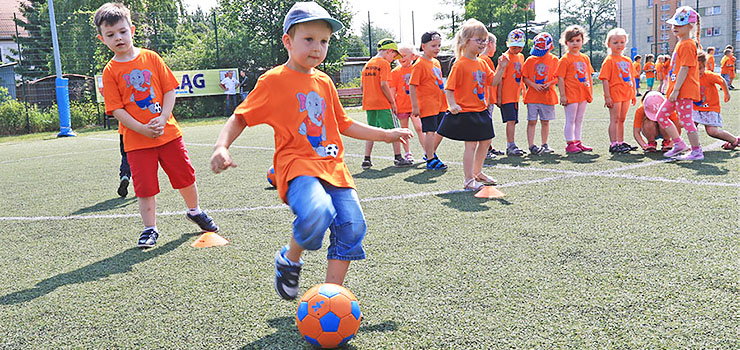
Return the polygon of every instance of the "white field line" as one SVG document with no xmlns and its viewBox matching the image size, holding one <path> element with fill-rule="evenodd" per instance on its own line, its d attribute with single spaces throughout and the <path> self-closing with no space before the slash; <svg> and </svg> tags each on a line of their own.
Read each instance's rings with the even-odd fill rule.
<svg viewBox="0 0 740 350">
<path fill-rule="evenodd" d="M 87 151 L 71 152 L 64 153 L 60 154 L 54 154 L 42 156 L 37 156 L 25 158 L 0 161 L 0 165 L 4 164 L 13 163 L 23 162 L 27 161 L 34 160 L 49 158 L 58 158 L 70 155 L 73 155 L 89 153 L 95 153 L 103 151 L 107 151 L 114 150 L 118 151 L 120 148 L 112 148 L 108 149 L 99 149 Z"/>
<path fill-rule="evenodd" d="M 593 172 L 582 172 L 542 168 L 518 167 L 499 165 L 488 166 L 509 170 L 522 170 L 558 173 L 563 175 L 531 180 L 512 182 L 499 185 L 496 187 L 501 188 L 544 183 L 559 180 L 580 177 L 601 177 L 622 178 L 641 181 L 655 181 L 672 183 L 740 188 L 740 183 L 729 183 L 689 180 L 690 179 L 670 179 L 659 177 L 638 176 L 630 174 L 616 174 L 615 172 L 628 170 L 671 162 L 673 159 L 665 159 Z M 127 218 L 139 217 L 139 213 L 134 214 L 117 214 L 58 216 L 12 217 L 0 217 L 0 221 L 46 221 Z M 364 198 L 359 201 L 368 202 L 392 200 L 411 199 L 421 197 L 466 192 L 463 190 L 450 190 L 446 191 L 433 191 L 391 196 Z M 286 204 L 279 205 L 238 208 L 210 209 L 209 213 L 245 212 L 263 210 L 288 209 Z M 167 216 L 184 215 L 186 211 L 164 212 L 156 214 L 160 216 Z M 723 143 L 719 141 L 705 147 L 705 151 L 716 148 Z M 272 150 L 272 148 L 239 146 L 238 148 L 244 148 L 266 150 Z M 195 146 L 211 146 L 206 144 L 187 144 Z M 350 154 L 351 157 L 364 157 L 360 155 Z M 119 141 L 108 139 L 96 139 L 106 141 Z M 391 160 L 391 157 L 375 157 Z M 452 164 L 459 164 L 456 162 L 448 162 Z"/>
</svg>

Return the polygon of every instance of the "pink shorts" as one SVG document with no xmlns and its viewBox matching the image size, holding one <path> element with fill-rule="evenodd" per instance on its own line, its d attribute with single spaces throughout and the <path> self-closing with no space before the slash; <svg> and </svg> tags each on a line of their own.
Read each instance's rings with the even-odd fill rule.
<svg viewBox="0 0 740 350">
<path fill-rule="evenodd" d="M 137 197 L 150 197 L 159 193 L 158 168 L 160 164 L 168 176 L 173 189 L 180 189 L 185 188 L 195 183 L 195 172 L 188 155 L 188 151 L 185 147 L 182 136 L 178 138 L 158 147 L 136 150 L 127 152 L 128 161 L 130 165 L 134 189 Z"/>
<path fill-rule="evenodd" d="M 411 116 L 411 112 L 406 112 L 408 113 L 397 113 L 396 116 L 399 119 L 407 119 Z"/>
</svg>

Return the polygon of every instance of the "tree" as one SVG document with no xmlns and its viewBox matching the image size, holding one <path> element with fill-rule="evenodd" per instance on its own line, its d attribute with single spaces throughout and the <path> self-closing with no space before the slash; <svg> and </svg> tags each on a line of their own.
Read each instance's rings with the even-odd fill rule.
<svg viewBox="0 0 740 350">
<path fill-rule="evenodd" d="M 449 12 L 440 12 L 435 14 L 434 18 L 438 23 L 442 23 L 439 27 L 440 31 L 445 34 L 449 38 L 451 39 L 465 19 L 465 4 L 468 0 L 442 0 L 440 4 L 446 5 L 453 9 Z"/>
<path fill-rule="evenodd" d="M 532 0 L 465 0 L 465 19 L 472 18 L 477 19 L 487 26 L 488 31 L 494 34 L 497 39 L 497 52 L 503 52 L 507 49 L 505 43 L 509 32 L 515 28 L 525 29 L 527 20 L 532 20 L 535 18 L 533 10 L 529 6 Z"/>
<path fill-rule="evenodd" d="M 377 43 L 382 39 L 386 38 L 390 38 L 396 41 L 395 36 L 390 30 L 380 27 L 371 24 L 371 37 L 368 36 L 368 21 L 363 21 L 361 28 L 361 33 L 360 38 L 364 43 L 368 51 L 371 56 L 377 54 Z"/>
<path fill-rule="evenodd" d="M 590 42 L 585 44 L 582 50 L 585 54 L 592 56 L 592 64 L 595 70 L 600 70 L 601 65 L 606 55 L 606 47 L 604 44 L 605 37 L 609 30 L 616 27 L 616 2 L 609 0 L 562 0 L 561 9 L 562 31 L 568 26 L 575 24 L 581 25 L 589 33 L 589 37 Z M 556 13 L 556 8 L 549 11 Z M 555 23 L 553 28 L 557 28 L 557 23 Z"/>
</svg>

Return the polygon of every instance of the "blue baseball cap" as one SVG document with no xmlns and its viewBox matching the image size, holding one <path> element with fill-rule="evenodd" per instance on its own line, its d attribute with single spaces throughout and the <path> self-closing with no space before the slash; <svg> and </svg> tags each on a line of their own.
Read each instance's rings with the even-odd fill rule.
<svg viewBox="0 0 740 350">
<path fill-rule="evenodd" d="M 288 32 L 291 27 L 295 24 L 319 20 L 323 20 L 329 23 L 332 29 L 332 33 L 339 31 L 344 27 L 342 23 L 331 17 L 327 11 L 315 2 L 296 2 L 291 8 L 286 15 L 283 25 L 284 34 Z"/>
</svg>

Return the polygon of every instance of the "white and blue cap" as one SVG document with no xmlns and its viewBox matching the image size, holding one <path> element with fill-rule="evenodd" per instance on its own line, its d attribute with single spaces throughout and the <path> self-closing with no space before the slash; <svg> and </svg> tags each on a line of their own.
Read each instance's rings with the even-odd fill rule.
<svg viewBox="0 0 740 350">
<path fill-rule="evenodd" d="M 542 33 L 537 34 L 533 40 L 533 45 L 529 53 L 537 57 L 541 57 L 548 53 L 553 47 L 553 38 L 549 33 L 545 32 L 540 32 Z"/>
<path fill-rule="evenodd" d="M 284 34 L 288 32 L 291 27 L 295 24 L 308 22 L 318 20 L 323 20 L 330 24 L 333 33 L 339 31 L 344 27 L 342 23 L 331 17 L 327 11 L 315 2 L 296 2 L 291 8 L 286 15 L 283 25 Z"/>
<path fill-rule="evenodd" d="M 519 29 L 513 29 L 508 35 L 506 43 L 507 47 L 513 47 L 511 46 L 520 47 L 524 47 L 525 45 L 525 34 L 523 30 Z"/>
<path fill-rule="evenodd" d="M 666 21 L 666 23 L 678 26 L 682 26 L 691 23 L 697 23 L 698 19 L 698 13 L 694 9 L 689 6 L 683 6 L 676 9 L 676 11 L 672 17 Z"/>
</svg>

